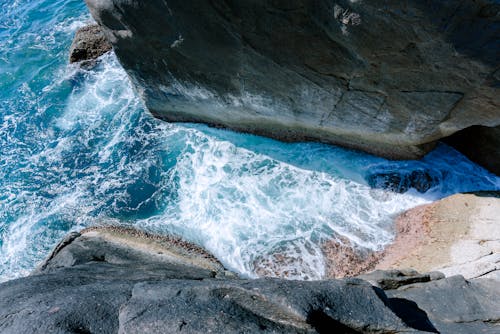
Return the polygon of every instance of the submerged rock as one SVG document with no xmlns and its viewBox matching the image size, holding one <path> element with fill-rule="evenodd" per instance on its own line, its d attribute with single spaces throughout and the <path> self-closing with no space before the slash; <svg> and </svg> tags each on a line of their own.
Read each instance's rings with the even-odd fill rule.
<svg viewBox="0 0 500 334">
<path fill-rule="evenodd" d="M 119 59 L 153 115 L 168 121 L 201 122 L 290 141 L 315 140 L 359 149 L 392 158 L 417 158 L 429 151 L 436 140 L 473 125 L 496 126 L 500 125 L 499 62 L 499 4 L 493 0 L 469 1 L 394 1 L 303 0 L 283 1 L 226 0 L 190 2 L 175 0 L 164 1 L 86 0 L 92 14 L 112 44 Z"/>
<path fill-rule="evenodd" d="M 390 171 L 382 170 L 384 171 L 371 172 L 366 178 L 369 185 L 373 188 L 391 190 L 400 193 L 404 193 L 411 189 L 415 189 L 419 192 L 424 193 L 433 187 L 439 185 L 439 177 L 428 170 L 415 170 L 410 172 L 402 171 Z"/>
<path fill-rule="evenodd" d="M 495 333 L 500 319 L 500 286 L 487 280 L 469 282 L 459 277 L 417 284 L 410 283 L 428 281 L 430 276 L 416 273 L 405 274 L 406 280 L 398 279 L 393 272 L 380 272 L 367 278 L 388 277 L 399 284 L 386 284 L 380 287 L 387 289 L 400 288 L 385 291 L 361 279 L 314 281 L 290 281 L 278 279 L 241 280 L 227 271 L 211 256 L 200 248 L 176 238 L 154 236 L 129 229 L 115 228 L 98 228 L 68 235 L 33 275 L 0 284 L 0 333 L 7 333 L 210 333 L 344 333 L 471 332 Z"/>
<path fill-rule="evenodd" d="M 112 48 L 111 44 L 109 43 L 98 25 L 94 24 L 85 26 L 77 30 L 74 39 L 70 48 L 70 63 L 95 60 L 102 55 L 110 51 Z"/>
</svg>

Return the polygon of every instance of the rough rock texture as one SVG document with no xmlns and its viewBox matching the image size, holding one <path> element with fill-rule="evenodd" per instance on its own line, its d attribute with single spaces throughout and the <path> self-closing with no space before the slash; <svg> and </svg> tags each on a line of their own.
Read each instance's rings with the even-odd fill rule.
<svg viewBox="0 0 500 334">
<path fill-rule="evenodd" d="M 426 283 L 418 283 L 404 286 L 396 290 L 387 290 L 387 295 L 392 302 L 396 314 L 403 316 L 408 311 L 407 307 L 418 306 L 422 316 L 427 315 L 430 323 L 441 333 L 465 334 L 478 333 L 488 333 L 492 334 L 500 332 L 500 323 L 498 319 L 498 313 L 500 309 L 500 300 L 495 292 L 500 288 L 497 281 L 480 279 L 467 282 L 462 276 L 454 276 L 446 279 L 437 280 Z M 418 312 L 415 311 L 413 319 L 422 323 L 422 319 L 417 316 Z M 407 323 L 411 325 L 412 321 Z"/>
<path fill-rule="evenodd" d="M 452 146 L 464 154 L 470 159 L 486 168 L 497 175 L 500 175 L 500 126 L 494 127 L 474 126 L 455 133 L 455 134 L 450 137 L 446 138 L 446 143 Z"/>
<path fill-rule="evenodd" d="M 376 286 L 358 278 L 311 282 L 274 279 L 242 280 L 225 271 L 221 265 L 200 248 L 177 239 L 153 236 L 128 229 L 104 228 L 69 234 L 32 276 L 0 284 L 0 333 L 192 333 L 397 333 L 429 332 L 458 333 L 498 333 L 500 318 L 500 285 L 489 280 L 466 281 L 460 277 L 445 279 L 438 275 L 427 274 L 421 275 L 414 272 L 379 272 L 367 276 Z M 431 281 L 423 284 L 410 283 Z"/>
<path fill-rule="evenodd" d="M 424 272 L 434 270 L 442 272 L 447 276 L 462 275 L 466 278 L 486 277 L 500 279 L 500 197 L 498 193 L 486 193 L 460 194 L 451 196 L 439 201 L 412 209 L 401 215 L 397 220 L 397 230 L 398 234 L 394 243 L 386 249 L 381 260 L 377 265 L 377 269 L 404 268 L 412 268 Z"/>
<path fill-rule="evenodd" d="M 107 40 L 98 25 L 94 24 L 92 25 L 85 26 L 77 30 L 74 39 L 70 48 L 70 63 L 94 60 L 112 49 L 111 44 Z"/>
<path fill-rule="evenodd" d="M 102 277 L 106 277 L 108 270 L 115 272 L 125 271 L 128 276 L 121 277 L 131 279 L 160 278 L 199 279 L 209 277 L 231 275 L 213 256 L 197 246 L 176 238 L 155 236 L 132 229 L 116 227 L 90 228 L 79 233 L 71 233 L 65 238 L 61 242 L 48 257 L 33 273 L 36 274 L 53 272 L 65 267 L 84 268 L 91 264 L 95 273 L 102 271 Z"/>
<path fill-rule="evenodd" d="M 373 285 L 385 290 L 390 290 L 399 288 L 399 287 L 415 283 L 424 283 L 433 280 L 443 279 L 445 275 L 439 272 L 433 272 L 421 274 L 414 270 L 410 269 L 404 270 L 376 270 L 356 277 L 367 281 Z"/>
<path fill-rule="evenodd" d="M 325 259 L 326 268 L 326 272 L 325 276 L 328 278 L 342 278 L 355 276 L 373 270 L 383 254 L 382 252 L 377 252 L 367 249 L 362 249 L 354 246 L 347 237 L 337 236 L 336 237 L 323 243 L 322 244 L 322 252 Z"/>
<path fill-rule="evenodd" d="M 398 170 L 381 170 L 379 171 L 371 171 L 369 175 L 367 175 L 366 179 L 368 183 L 372 188 L 385 189 L 401 193 L 407 192 L 409 189 L 413 188 L 419 192 L 424 193 L 433 187 L 439 184 L 440 175 L 433 175 L 433 172 L 429 170 L 417 170 L 405 172 Z"/>
<path fill-rule="evenodd" d="M 376 0 L 372 1 L 330 0 L 201 0 L 193 2 L 178 0 L 131 1 L 127 0 L 86 0 L 92 14 L 112 44 L 118 57 L 149 109 L 155 116 L 170 121 L 202 122 L 287 140 L 315 140 L 347 146 L 394 158 L 416 158 L 428 151 L 436 140 L 473 125 L 496 126 L 500 124 L 500 83 L 499 2 L 494 0 L 465 1 L 417 0 Z"/>
</svg>

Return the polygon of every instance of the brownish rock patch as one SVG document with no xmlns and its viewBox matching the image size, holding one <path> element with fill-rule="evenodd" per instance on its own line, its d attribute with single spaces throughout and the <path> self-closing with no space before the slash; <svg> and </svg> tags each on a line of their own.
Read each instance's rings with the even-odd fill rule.
<svg viewBox="0 0 500 334">
<path fill-rule="evenodd" d="M 339 237 L 336 239 L 328 240 L 322 244 L 322 249 L 325 257 L 326 265 L 326 278 L 340 278 L 354 276 L 373 270 L 376 264 L 382 255 L 382 252 L 375 252 L 364 249 L 354 248 L 352 244 L 346 237 Z"/>
</svg>

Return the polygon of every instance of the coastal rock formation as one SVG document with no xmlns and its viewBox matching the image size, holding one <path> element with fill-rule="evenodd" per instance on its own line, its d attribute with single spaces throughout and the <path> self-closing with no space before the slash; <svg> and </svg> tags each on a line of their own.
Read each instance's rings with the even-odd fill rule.
<svg viewBox="0 0 500 334">
<path fill-rule="evenodd" d="M 202 122 L 290 141 L 315 140 L 359 149 L 392 158 L 418 158 L 430 150 L 436 140 L 475 125 L 494 127 L 500 125 L 500 84 L 499 3 L 493 0 L 465 1 L 414 0 L 404 1 L 294 0 L 278 1 L 222 0 L 189 2 L 178 0 L 161 1 L 85 0 L 93 16 L 100 25 L 149 110 L 157 117 L 170 121 Z"/>
<path fill-rule="evenodd" d="M 469 159 L 486 168 L 497 175 L 500 175 L 500 126 L 494 127 L 474 126 L 458 132 L 446 139 L 446 143 L 452 146 L 468 157 Z"/>
<path fill-rule="evenodd" d="M 381 260 L 377 265 L 377 269 L 404 268 L 412 268 L 423 272 L 437 270 L 448 276 L 461 275 L 468 279 L 484 277 L 500 280 L 500 194 L 484 192 L 475 194 L 457 194 L 433 203 L 415 208 L 401 215 L 396 221 L 398 234 L 394 243 L 385 250 Z"/>
<path fill-rule="evenodd" d="M 497 282 L 486 280 L 467 281 L 461 276 L 444 279 L 438 275 L 421 275 L 417 273 L 378 272 L 365 278 L 375 282 L 376 286 L 358 278 L 309 282 L 274 279 L 247 280 L 238 278 L 225 270 L 212 256 L 196 246 L 175 238 L 154 236 L 129 229 L 117 228 L 94 228 L 83 232 L 69 234 L 31 276 L 0 284 L 0 333 L 7 333 L 222 333 L 414 333 L 418 332 L 469 333 L 496 333 L 500 328 L 500 287 Z"/>
<path fill-rule="evenodd" d="M 413 188 L 419 192 L 424 193 L 433 187 L 439 184 L 440 175 L 433 175 L 433 172 L 428 170 L 417 170 L 404 172 L 399 170 L 380 170 L 378 171 L 372 171 L 367 175 L 366 179 L 368 183 L 372 188 L 381 189 L 385 189 L 399 193 L 403 193 Z"/>
<path fill-rule="evenodd" d="M 74 39 L 70 48 L 70 57 L 69 59 L 70 63 L 79 62 L 86 62 L 91 61 L 110 51 L 112 47 L 105 37 L 98 25 L 93 24 L 91 25 L 85 26 L 77 30 Z"/>
<path fill-rule="evenodd" d="M 432 272 L 421 274 L 417 271 L 410 269 L 398 270 L 392 269 L 394 270 L 376 270 L 362 275 L 358 275 L 357 278 L 364 279 L 373 285 L 385 290 L 391 290 L 399 288 L 399 287 L 416 283 L 423 283 L 441 279 L 445 277 L 441 272 Z"/>
</svg>

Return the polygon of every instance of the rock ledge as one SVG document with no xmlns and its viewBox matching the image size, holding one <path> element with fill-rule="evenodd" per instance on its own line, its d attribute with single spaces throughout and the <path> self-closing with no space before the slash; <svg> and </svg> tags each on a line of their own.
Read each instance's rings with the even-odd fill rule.
<svg viewBox="0 0 500 334">
<path fill-rule="evenodd" d="M 497 333 L 500 328 L 500 287 L 489 280 L 466 281 L 461 275 L 444 279 L 441 275 L 410 272 L 378 272 L 365 277 L 369 282 L 356 278 L 308 282 L 273 279 L 245 280 L 225 271 L 222 265 L 200 248 L 175 238 L 154 236 L 130 229 L 108 227 L 91 229 L 71 234 L 60 243 L 44 263 L 30 276 L 0 284 L 0 332 L 5 333 L 205 333 L 209 332 L 224 333 L 413 333 L 429 332 L 466 333 L 476 332 Z"/>
</svg>

